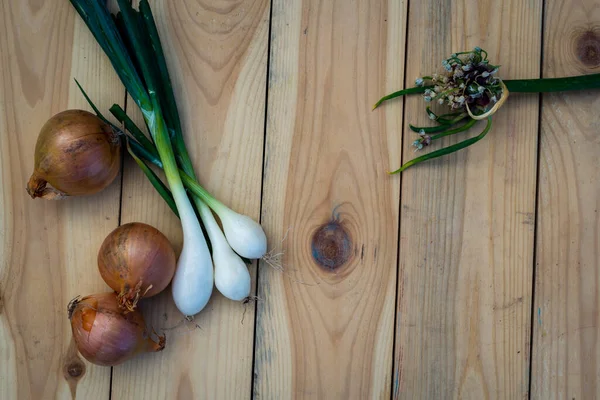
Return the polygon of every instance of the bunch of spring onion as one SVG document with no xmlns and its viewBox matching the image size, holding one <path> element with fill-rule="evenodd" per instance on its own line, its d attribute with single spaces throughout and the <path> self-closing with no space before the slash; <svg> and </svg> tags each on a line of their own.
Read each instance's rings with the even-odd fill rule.
<svg viewBox="0 0 600 400">
<path fill-rule="evenodd" d="M 386 101 L 403 95 L 422 94 L 426 103 L 435 103 L 448 106 L 451 112 L 439 116 L 427 106 L 426 111 L 430 119 L 436 122 L 438 126 L 418 127 L 409 124 L 410 129 L 420 136 L 413 142 L 413 146 L 420 150 L 429 145 L 435 140 L 469 130 L 479 120 L 487 120 L 486 126 L 480 134 L 457 143 L 421 156 L 407 162 L 391 174 L 399 173 L 418 163 L 452 153 L 472 145 L 485 137 L 492 127 L 492 117 L 505 102 L 510 93 L 536 93 L 596 89 L 600 88 L 600 74 L 596 74 L 559 78 L 511 80 L 503 80 L 498 77 L 499 66 L 491 64 L 488 59 L 488 52 L 476 46 L 472 51 L 467 51 L 453 54 L 441 62 L 444 69 L 443 73 L 420 77 L 415 80 L 415 86 L 386 95 L 375 104 L 374 109 Z"/>
<path fill-rule="evenodd" d="M 259 224 L 247 216 L 234 212 L 216 199 L 198 183 L 183 137 L 182 128 L 166 62 L 156 25 L 147 0 L 140 0 L 139 10 L 134 9 L 129 0 L 117 0 L 119 12 L 113 16 L 103 3 L 97 0 L 70 0 L 110 60 L 121 81 L 143 115 L 150 137 L 145 136 L 118 105 L 114 105 L 110 111 L 126 128 L 127 149 L 156 189 L 180 218 L 183 232 L 183 246 L 172 283 L 172 293 L 176 306 L 185 316 L 193 316 L 204 308 L 211 297 L 213 285 L 226 297 L 240 302 L 250 295 L 250 275 L 244 259 L 261 259 L 266 252 L 267 245 L 265 233 Z M 166 185 L 144 161 L 150 162 L 164 170 Z M 98 117 L 118 131 L 118 127 L 108 121 L 83 92 Z M 217 224 L 213 212 L 219 217 L 223 230 Z M 210 241 L 210 250 L 202 227 L 203 225 Z"/>
</svg>

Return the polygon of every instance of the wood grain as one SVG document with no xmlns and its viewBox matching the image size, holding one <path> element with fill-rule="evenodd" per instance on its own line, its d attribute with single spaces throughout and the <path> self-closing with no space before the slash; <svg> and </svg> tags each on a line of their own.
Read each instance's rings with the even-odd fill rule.
<svg viewBox="0 0 600 400">
<path fill-rule="evenodd" d="M 538 218 L 539 223 L 536 247 L 537 260 L 535 293 L 532 380 L 532 397 L 538 399 L 579 399 L 598 398 L 600 394 L 598 379 L 600 372 L 600 328 L 598 316 L 600 308 L 600 281 L 598 269 L 600 265 L 600 158 L 599 116 L 597 112 L 600 102 L 597 91 L 544 95 L 542 105 Z M 546 10 L 543 76 L 554 77 L 596 73 L 600 71 L 600 8 L 595 1 L 568 1 L 564 2 L 548 2 Z"/>
<path fill-rule="evenodd" d="M 256 336 L 254 397 L 267 399 L 308 398 L 385 398 L 390 396 L 398 223 L 397 214 L 399 188 L 398 181 L 387 176 L 391 160 L 399 159 L 401 106 L 396 105 L 377 113 L 369 111 L 379 95 L 403 79 L 403 58 L 406 9 L 406 2 L 358 0 L 351 3 L 323 1 L 277 1 L 273 2 L 264 187 L 262 217 L 271 245 L 284 250 L 283 274 L 262 262 L 259 275 L 259 298 Z"/>
<path fill-rule="evenodd" d="M 402 177 L 400 256 L 394 378 L 394 398 L 524 398 L 528 396 L 530 319 L 535 198 L 538 97 L 513 95 L 495 116 L 492 131 L 484 140 L 461 152 L 408 169 Z M 541 28 L 541 1 L 525 2 L 472 1 L 440 2 L 431 0 L 411 4 L 410 10 L 407 48 L 407 86 L 417 77 L 441 71 L 441 61 L 452 53 L 480 46 L 488 51 L 492 63 L 502 65 L 499 75 L 503 78 L 534 78 L 539 76 Z M 418 126 L 429 125 L 423 99 L 416 95 L 407 100 L 405 119 L 404 162 L 416 156 L 408 145 L 415 135 L 405 127 L 410 122 Z M 432 145 L 436 149 L 477 134 L 483 129 L 483 122 L 467 134 Z"/>
<path fill-rule="evenodd" d="M 501 67 L 502 78 L 533 78 L 539 76 L 543 34 L 543 77 L 566 76 L 600 72 L 600 7 L 592 0 L 547 2 L 542 16 L 542 0 L 478 2 L 474 0 L 409 2 L 392 0 L 273 0 L 270 38 L 270 0 L 150 0 L 166 51 L 189 148 L 202 184 L 234 209 L 263 221 L 273 255 L 282 251 L 283 273 L 262 261 L 251 269 L 259 301 L 245 306 L 224 299 L 216 290 L 209 306 L 190 323 L 173 306 L 170 289 L 140 305 L 149 325 L 167 334 L 167 348 L 161 353 L 144 355 L 113 369 L 111 389 L 111 370 L 83 361 L 72 341 L 65 306 L 74 297 L 108 290 L 97 272 L 96 257 L 103 238 L 120 223 L 142 221 L 164 231 L 179 252 L 182 240 L 179 222 L 127 156 L 120 204 L 121 178 L 101 194 L 55 202 L 31 199 L 26 193 L 38 131 L 50 116 L 67 108 L 88 108 L 72 79 L 77 78 L 103 111 L 123 100 L 124 90 L 108 61 L 68 1 L 0 1 L 0 309 L 0 399 L 147 399 L 432 398 L 480 398 L 588 399 L 600 397 L 599 295 L 600 235 L 600 141 L 597 91 L 544 95 L 539 109 L 538 95 L 513 95 L 495 117 L 491 134 L 467 151 L 411 168 L 400 177 L 385 174 L 415 156 L 409 144 L 415 139 L 407 124 L 428 124 L 420 96 L 392 101 L 371 113 L 371 105 L 382 95 L 409 85 L 419 75 L 439 70 L 441 59 L 453 52 L 481 45 Z M 469 134 L 435 143 L 433 149 L 456 142 L 483 129 L 482 123 Z M 128 112 L 142 121 L 130 98 Z M 271 68 L 266 82 L 269 40 Z"/>
<path fill-rule="evenodd" d="M 1 0 L 0 7 L 2 17 L 0 40 L 0 154 L 2 195 L 0 217 L 1 245 L 0 254 L 0 399 L 80 398 L 85 399 L 107 399 L 109 394 L 110 369 L 91 365 L 78 356 L 71 342 L 71 332 L 66 310 L 68 302 L 77 295 L 86 295 L 107 290 L 97 271 L 96 259 L 99 246 L 106 235 L 118 225 L 120 177 L 105 191 L 97 195 L 60 201 L 32 200 L 25 191 L 25 185 L 33 169 L 34 148 L 40 128 L 52 115 L 69 108 L 89 109 L 72 80 L 77 78 L 101 107 L 122 101 L 124 92 L 107 60 L 68 2 L 18 2 Z"/>
<path fill-rule="evenodd" d="M 201 183 L 218 198 L 233 209 L 258 220 L 260 212 L 269 15 L 269 2 L 265 0 L 246 0 L 233 3 L 225 3 L 164 0 L 150 2 L 159 28 L 177 98 L 188 147 Z M 195 319 L 193 323 L 183 322 L 183 317 L 174 306 L 170 289 L 142 305 L 148 323 L 167 334 L 167 348 L 159 354 L 148 354 L 114 369 L 112 399 L 142 398 L 147 399 L 241 399 L 250 397 L 251 391 L 254 325 L 254 304 L 243 305 L 226 299 L 215 289 L 208 305 Z M 181 227 L 179 222 L 132 161 L 128 160 L 124 177 L 122 213 L 122 223 L 137 221 L 149 223 L 167 235 L 179 253 L 182 243 Z M 133 102 L 129 101 L 128 111 L 141 120 Z M 256 266 L 252 265 L 252 280 L 256 281 Z"/>
</svg>

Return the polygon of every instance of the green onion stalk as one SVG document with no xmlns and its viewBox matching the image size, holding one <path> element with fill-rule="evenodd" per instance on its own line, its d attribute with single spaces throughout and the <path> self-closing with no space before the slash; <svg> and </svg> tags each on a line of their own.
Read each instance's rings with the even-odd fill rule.
<svg viewBox="0 0 600 400">
<path fill-rule="evenodd" d="M 491 128 L 493 116 L 508 98 L 510 93 L 537 93 L 596 89 L 600 88 L 600 74 L 594 74 L 570 77 L 534 79 L 503 80 L 497 76 L 500 66 L 491 64 L 488 59 L 488 52 L 476 46 L 472 51 L 456 53 L 442 61 L 443 73 L 420 77 L 415 80 L 415 86 L 394 92 L 383 97 L 374 105 L 373 110 L 385 102 L 401 96 L 420 94 L 426 103 L 445 105 L 450 109 L 449 113 L 437 116 L 428 105 L 426 111 L 430 119 L 438 124 L 434 126 L 420 127 L 409 125 L 410 129 L 418 134 L 418 138 L 412 143 L 416 151 L 422 150 L 434 141 L 443 137 L 467 131 L 480 120 L 487 120 L 484 130 L 478 135 L 457 143 L 428 153 L 407 162 L 389 174 L 397 174 L 416 164 L 458 151 L 474 144 L 485 137 Z"/>
<path fill-rule="evenodd" d="M 181 220 L 184 242 L 172 284 L 173 298 L 179 310 L 187 316 L 195 315 L 205 307 L 212 293 L 213 283 L 227 297 L 236 300 L 242 300 L 250 295 L 249 272 L 244 261 L 262 258 L 266 252 L 266 237 L 261 226 L 249 217 L 235 212 L 219 201 L 198 183 L 191 159 L 184 142 L 183 133 L 166 61 L 153 15 L 147 0 L 141 0 L 137 11 L 128 0 L 117 0 L 119 12 L 113 16 L 103 3 L 96 0 L 70 0 L 111 62 L 114 69 L 143 116 L 150 138 L 136 125 L 118 105 L 113 105 L 110 110 L 114 117 L 125 127 L 125 132 L 104 117 L 78 83 L 79 88 L 98 116 L 125 136 L 129 153 L 172 210 Z M 145 163 L 149 162 L 163 169 L 167 184 Z M 223 227 L 223 232 L 216 222 L 213 212 L 218 215 Z M 211 243 L 206 240 L 205 231 Z"/>
</svg>

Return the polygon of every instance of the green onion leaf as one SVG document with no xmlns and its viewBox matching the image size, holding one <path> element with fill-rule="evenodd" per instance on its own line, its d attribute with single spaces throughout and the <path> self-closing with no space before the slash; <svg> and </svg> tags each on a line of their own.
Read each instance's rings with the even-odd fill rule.
<svg viewBox="0 0 600 400">
<path fill-rule="evenodd" d="M 124 43 L 126 49 L 131 59 L 135 70 L 145 87 L 145 83 L 143 77 L 139 59 L 137 58 L 130 38 L 127 30 L 125 24 L 122 13 L 118 12 L 113 18 L 115 23 L 116 28 L 120 35 Z"/>
<path fill-rule="evenodd" d="M 600 89 L 600 73 L 594 74 L 578 76 L 554 78 L 533 79 L 513 80 L 502 80 L 510 92 L 522 92 L 537 93 L 563 91 L 565 91 Z"/>
<path fill-rule="evenodd" d="M 158 154 L 155 146 L 150 140 L 130 118 L 122 108 L 118 104 L 114 104 L 109 110 L 118 121 L 124 124 L 126 130 L 130 132 L 135 139 L 148 151 L 153 154 L 158 158 Z"/>
<path fill-rule="evenodd" d="M 172 85 L 158 31 L 149 5 L 147 0 L 141 0 L 139 6 L 141 19 L 141 23 L 145 25 L 145 30 L 148 36 L 148 42 L 153 50 L 153 57 L 157 71 L 159 86 L 161 103 L 161 107 L 164 111 L 166 123 L 169 128 L 174 130 L 174 133 L 180 138 L 182 138 L 182 130 L 179 115 Z M 176 146 L 178 153 L 181 149 Z"/>
<path fill-rule="evenodd" d="M 430 119 L 433 120 L 442 125 L 452 125 L 458 122 L 467 117 L 467 114 L 461 112 L 445 114 L 441 116 L 439 116 L 433 112 L 429 106 L 427 106 L 426 111 Z M 451 119 L 447 117 L 455 117 Z"/>
<path fill-rule="evenodd" d="M 143 26 L 140 22 L 139 13 L 134 9 L 129 1 L 125 0 L 117 0 L 122 17 L 125 30 L 133 52 L 139 64 L 147 91 L 152 100 L 141 109 L 152 112 L 154 108 L 152 104 L 156 97 L 156 79 L 150 66 L 153 62 L 145 44 L 145 38 L 142 30 Z M 134 101 L 138 102 L 137 93 L 131 91 L 129 94 L 133 97 Z M 130 69 L 134 70 L 133 64 Z M 127 50 L 123 48 L 124 54 Z"/>
<path fill-rule="evenodd" d="M 139 76 L 136 71 L 126 49 L 123 40 L 116 28 L 114 21 L 104 3 L 96 0 L 70 0 L 73 6 L 78 12 L 90 30 L 93 35 L 108 57 L 116 72 L 127 90 L 137 102 L 145 108 L 149 107 L 150 101 Z"/>
<path fill-rule="evenodd" d="M 409 128 L 413 131 L 419 133 L 422 131 L 425 133 L 431 133 L 440 132 L 448 129 L 452 126 L 447 124 L 446 124 L 430 127 L 416 127 L 410 124 L 409 123 Z"/>
<path fill-rule="evenodd" d="M 128 137 L 129 144 L 131 145 L 132 149 L 138 157 L 142 158 L 151 163 L 162 169 L 164 168 L 162 162 L 156 153 L 147 150 L 138 142 L 134 138 Z"/>
<path fill-rule="evenodd" d="M 477 121 L 478 120 L 473 119 L 469 119 L 469 121 L 463 125 L 457 128 L 450 130 L 445 131 L 441 133 L 431 136 L 431 140 L 434 140 L 439 139 L 443 137 L 455 134 L 465 131 L 471 128 Z"/>
<path fill-rule="evenodd" d="M 104 116 L 92 101 L 77 80 L 78 79 L 74 79 L 76 83 L 76 84 L 86 100 L 97 116 L 99 118 L 104 122 L 112 127 L 115 131 L 116 132 L 122 133 L 121 129 L 114 124 L 106 118 Z"/>
<path fill-rule="evenodd" d="M 146 165 L 136 154 L 132 149 L 130 145 L 130 141 L 128 139 L 127 144 L 127 149 L 129 153 L 154 187 L 178 218 L 179 216 L 176 205 L 172 195 L 170 191 L 164 183 L 160 179 L 153 170 Z"/>
<path fill-rule="evenodd" d="M 77 80 L 78 79 L 74 79 L 75 82 L 79 89 L 90 106 L 99 118 L 100 118 L 104 121 L 108 121 L 106 119 L 95 105 Z"/>
<path fill-rule="evenodd" d="M 374 105 L 373 110 L 377 108 L 380 104 L 388 100 L 405 95 L 416 94 L 424 93 L 426 89 L 434 88 L 430 85 L 428 86 L 421 86 L 404 89 L 390 94 L 383 97 Z"/>
<path fill-rule="evenodd" d="M 492 125 L 492 119 L 490 115 L 487 120 L 487 124 L 485 128 L 482 133 L 477 136 L 463 141 L 447 147 L 432 152 L 416 158 L 407 162 L 400 168 L 392 172 L 389 172 L 389 174 L 394 174 L 399 173 L 416 164 L 435 158 L 450 154 L 457 151 L 472 145 L 482 139 L 489 131 Z"/>
</svg>

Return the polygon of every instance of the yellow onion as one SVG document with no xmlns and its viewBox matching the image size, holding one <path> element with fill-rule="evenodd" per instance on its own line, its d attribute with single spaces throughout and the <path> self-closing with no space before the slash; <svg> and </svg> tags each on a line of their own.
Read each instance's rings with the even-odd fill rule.
<svg viewBox="0 0 600 400">
<path fill-rule="evenodd" d="M 59 113 L 50 118 L 43 126 L 38 137 L 35 150 L 34 169 L 27 186 L 27 191 L 32 198 L 59 199 L 68 196 L 74 196 L 94 194 L 102 190 L 112 183 L 119 171 L 121 160 L 121 143 L 117 133 L 107 124 L 95 115 L 83 110 L 68 110 Z"/>
<path fill-rule="evenodd" d="M 110 233 L 103 242 L 98 254 L 98 265 L 100 273 L 105 282 L 118 294 L 118 300 L 121 307 L 127 310 L 134 310 L 139 299 L 153 296 L 164 290 L 172 280 L 176 267 L 176 254 L 169 240 L 158 229 L 143 223 L 135 222 L 122 225 Z"/>
<path fill-rule="evenodd" d="M 124 314 L 118 305 L 116 293 L 102 293 L 74 299 L 70 304 L 68 312 L 74 340 L 81 355 L 92 363 L 105 366 L 112 366 L 120 364 L 132 358 L 138 354 L 148 352 L 156 352 L 164 349 L 166 341 L 165 336 L 158 336 L 158 342 L 153 341 L 145 327 L 145 322 L 140 310 Z"/>
</svg>

